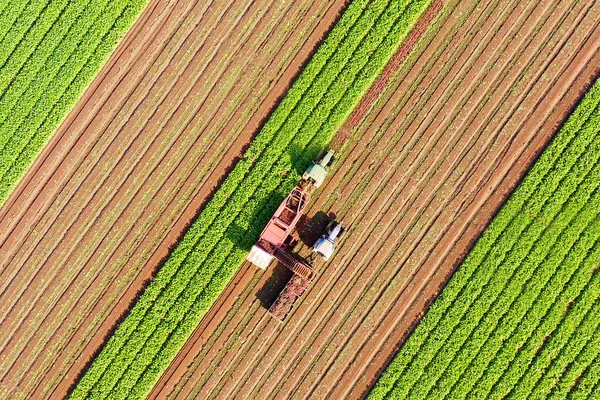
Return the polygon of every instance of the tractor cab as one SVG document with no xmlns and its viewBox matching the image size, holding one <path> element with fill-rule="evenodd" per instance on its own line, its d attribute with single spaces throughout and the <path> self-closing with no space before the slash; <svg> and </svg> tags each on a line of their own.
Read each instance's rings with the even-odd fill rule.
<svg viewBox="0 0 600 400">
<path fill-rule="evenodd" d="M 337 241 L 341 236 L 344 231 L 342 224 L 332 221 L 328 225 L 326 234 L 322 235 L 315 243 L 313 247 L 313 251 L 320 255 L 326 261 L 332 256 L 334 252 L 336 247 Z"/>
<path fill-rule="evenodd" d="M 303 174 L 302 179 L 311 183 L 317 188 L 321 186 L 327 176 L 328 172 L 326 168 L 332 160 L 334 154 L 334 150 L 329 150 L 321 160 L 312 164 Z"/>
</svg>

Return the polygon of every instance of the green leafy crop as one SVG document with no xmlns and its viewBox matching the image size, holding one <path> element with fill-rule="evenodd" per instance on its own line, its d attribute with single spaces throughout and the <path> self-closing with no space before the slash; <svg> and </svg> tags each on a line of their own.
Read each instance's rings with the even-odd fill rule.
<svg viewBox="0 0 600 400">
<path fill-rule="evenodd" d="M 72 393 L 73 398 L 109 398 L 122 399 L 141 398 L 147 394 L 242 263 L 249 249 L 282 199 L 294 185 L 299 174 L 327 143 L 390 59 L 411 27 L 429 4 L 431 0 L 355 0 L 350 5 L 248 149 L 185 235 L 127 317 L 121 324 Z"/>
<path fill-rule="evenodd" d="M 518 399 L 555 397 L 598 398 L 598 389 L 600 358 L 600 275 L 597 270 L 600 264 L 600 80 L 592 88 L 493 221 L 370 393 L 369 399 L 438 398 L 513 398 Z"/>
<path fill-rule="evenodd" d="M 57 0 L 0 0 L 0 204 L 2 204 L 101 67 L 111 52 L 146 4 L 146 0 L 81 0 L 77 1 Z"/>
</svg>

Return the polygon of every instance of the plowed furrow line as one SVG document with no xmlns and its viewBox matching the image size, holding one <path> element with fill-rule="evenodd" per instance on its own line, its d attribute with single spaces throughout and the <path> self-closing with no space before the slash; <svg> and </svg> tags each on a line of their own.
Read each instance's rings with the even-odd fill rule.
<svg viewBox="0 0 600 400">
<path fill-rule="evenodd" d="M 94 205 L 88 205 L 86 209 L 84 209 L 83 213 L 78 215 L 78 218 L 80 218 L 84 221 L 88 219 L 94 221 L 106 206 L 110 197 L 105 194 L 107 193 L 99 193 L 97 197 L 102 201 L 104 201 L 104 204 Z M 127 169 L 124 173 L 125 176 L 120 175 L 114 171 L 109 175 L 117 182 L 123 182 L 126 176 L 130 173 L 131 169 Z M 102 188 L 113 188 L 112 184 L 103 182 L 103 179 L 109 178 L 107 173 L 99 179 L 103 184 Z M 127 147 L 126 150 L 130 150 L 135 154 L 145 154 L 147 147 L 141 151 L 138 151 L 134 148 Z M 139 161 L 140 163 L 141 156 L 137 159 L 129 159 L 132 169 Z M 85 234 L 86 230 L 82 232 L 77 232 L 72 235 L 76 237 L 81 237 Z M 97 214 L 93 216 L 89 216 L 85 213 L 92 210 Z M 46 282 L 50 283 L 51 278 L 41 277 L 38 274 L 39 279 L 46 279 Z M 234 25 L 236 27 L 241 19 L 237 18 Z M 220 41 L 219 47 L 223 42 L 227 35 L 225 35 Z M 52 252 L 46 250 L 43 254 L 48 254 L 48 258 Z M 61 243 L 67 242 L 67 240 L 63 235 Z M 40 262 L 45 264 L 48 260 L 48 259 L 47 257 Z M 37 294 L 41 295 L 42 290 L 36 290 Z M 245 15 L 245 10 L 239 14 L 240 16 Z M 89 227 L 82 223 L 85 228 L 89 230 Z M 157 139 L 155 139 L 149 144 L 151 145 Z M 168 143 L 167 146 L 173 145 L 172 143 Z M 123 152 L 121 156 L 126 153 Z M 229 31 L 232 32 L 233 28 Z M 123 192 L 117 192 L 121 194 Z M 74 222 L 71 224 L 75 224 L 75 220 Z M 60 225 L 57 227 L 61 228 Z M 29 286 L 28 282 L 27 286 Z"/>
<path fill-rule="evenodd" d="M 82 279 L 79 275 L 73 279 L 69 280 L 73 283 L 87 282 L 85 287 L 79 289 L 71 287 L 67 288 L 72 298 L 78 298 L 80 293 L 86 293 L 86 295 L 90 295 L 90 289 L 89 287 L 92 283 L 93 279 Z M 134 227 L 136 221 L 140 220 L 139 216 L 135 216 L 127 218 L 126 214 L 117 215 L 120 219 L 125 221 L 124 226 Z M 117 235 L 117 232 L 114 227 L 110 227 L 112 241 L 116 243 L 122 243 L 123 239 Z M 164 200 L 158 199 L 156 197 L 150 200 L 141 199 L 139 204 L 148 204 L 155 201 L 161 204 L 165 204 Z M 172 148 L 171 154 L 181 154 L 185 148 L 193 147 L 188 145 L 181 151 L 176 151 L 177 147 L 169 145 L 168 148 Z M 92 255 L 90 253 L 86 260 L 74 262 L 74 265 L 80 265 L 87 264 L 89 259 Z M 94 259 L 102 263 L 102 259 L 101 255 L 97 254 L 98 250 L 98 246 L 97 246 L 94 254 Z M 95 287 L 99 288 L 98 293 L 98 297 L 105 290 L 101 289 L 107 286 L 104 284 L 99 285 L 95 285 Z M 73 314 L 71 309 L 62 312 L 62 315 L 82 315 L 81 313 Z M 103 249 L 104 257 L 106 257 L 112 249 L 107 250 Z M 107 237 L 105 232 L 101 232 L 99 237 Z M 133 208 L 126 204 L 126 209 L 130 210 Z M 156 176 L 155 172 L 151 171 L 149 175 Z M 160 193 L 163 194 L 167 191 L 161 189 Z M 91 246 L 87 245 L 79 246 L 86 248 Z M 84 315 L 88 315 L 87 309 L 83 314 Z M 166 163 L 161 159 L 160 164 Z M 166 164 L 173 164 L 169 160 Z M 115 207 L 109 207 L 109 209 L 115 209 Z M 160 217 L 161 211 L 157 212 Z M 53 332 L 51 336 L 56 336 Z M 81 256 L 81 253 L 77 254 Z M 39 331 L 35 332 L 39 334 Z"/>
<path fill-rule="evenodd" d="M 162 154 L 157 150 L 152 151 L 151 154 L 156 155 L 164 156 L 166 154 L 166 150 L 172 148 L 174 143 L 168 143 L 165 148 Z M 109 208 L 111 209 L 111 213 L 115 215 L 111 222 L 109 219 L 109 223 L 114 222 L 120 213 L 120 208 L 114 206 Z M 96 235 L 101 238 L 106 237 L 107 231 L 103 231 Z M 93 245 L 84 244 L 79 247 L 87 248 L 94 248 Z M 63 262 L 59 261 L 51 260 L 51 263 L 60 265 Z M 83 234 L 76 234 L 75 237 L 83 237 Z M 146 182 L 142 179 L 139 185 L 142 185 Z M 250 25 L 246 25 L 247 28 L 250 29 L 253 27 Z M 137 161 L 136 164 L 143 164 L 143 162 Z M 59 293 L 58 297 L 54 297 L 58 299 L 61 296 Z M 245 39 L 241 35 L 241 40 Z M 82 251 L 77 254 L 82 255 Z M 244 15 L 248 15 L 250 14 L 242 13 Z M 147 169 L 151 171 L 151 168 L 145 168 Z M 76 246 L 72 246 L 71 250 L 75 247 Z M 120 194 L 124 192 L 118 192 Z M 164 160 L 159 160 L 160 162 Z M 107 218 L 102 219 L 106 220 Z M 63 243 L 65 242 L 63 239 Z"/>
</svg>

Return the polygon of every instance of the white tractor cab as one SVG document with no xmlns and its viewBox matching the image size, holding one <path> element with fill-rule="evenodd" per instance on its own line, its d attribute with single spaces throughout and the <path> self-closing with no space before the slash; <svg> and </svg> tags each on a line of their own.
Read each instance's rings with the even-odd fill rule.
<svg viewBox="0 0 600 400">
<path fill-rule="evenodd" d="M 342 224 L 333 220 L 328 224 L 326 233 L 321 236 L 315 243 L 313 247 L 313 251 L 320 255 L 326 261 L 331 257 L 335 250 L 338 238 L 340 238 L 344 231 Z"/>
</svg>

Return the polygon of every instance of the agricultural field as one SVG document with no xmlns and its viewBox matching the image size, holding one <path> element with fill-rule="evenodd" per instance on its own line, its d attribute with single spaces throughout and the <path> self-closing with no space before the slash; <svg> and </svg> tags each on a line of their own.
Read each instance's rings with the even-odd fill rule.
<svg viewBox="0 0 600 400">
<path fill-rule="evenodd" d="M 0 223 L 0 398 L 113 398 L 292 399 L 492 397 L 599 396 L 597 291 L 600 127 L 600 41 L 600 2 L 593 0 L 81 0 L 0 0 Z M 244 259 L 272 214 L 313 160 L 327 147 L 336 151 L 326 184 L 316 190 L 298 227 L 299 242 L 293 249 L 313 264 L 317 276 L 283 323 L 266 312 L 292 273 L 279 263 L 264 272 Z M 312 257 L 310 248 L 332 216 L 347 228 L 329 262 Z"/>
<path fill-rule="evenodd" d="M 299 175 L 326 144 L 391 58 L 412 26 L 430 3 L 424 0 L 405 3 L 394 0 L 353 1 L 256 137 L 179 243 L 126 318 L 119 326 L 74 390 L 73 398 L 97 397 L 124 398 L 143 398 L 150 390 L 239 267 L 271 214 L 295 183 Z"/>
<path fill-rule="evenodd" d="M 307 216 L 315 221 L 319 213 L 334 213 L 348 228 L 334 257 L 326 264 L 315 262 L 318 276 L 284 324 L 269 316 L 262 301 L 280 287 L 276 267 L 264 273 L 247 263 L 242 267 L 150 394 L 150 398 L 307 398 L 357 398 L 364 397 L 422 313 L 573 108 L 597 74 L 600 61 L 600 4 L 593 1 L 551 2 L 493 1 L 483 4 L 473 1 L 451 1 L 431 5 L 440 13 L 409 56 L 411 41 L 406 43 L 330 144 L 338 153 L 331 177 L 315 196 Z"/>
<path fill-rule="evenodd" d="M 370 394 L 369 399 L 426 398 L 563 398 L 586 399 L 600 397 L 599 351 L 600 275 L 598 271 L 600 259 L 600 82 L 598 81 L 493 221 Z"/>
<path fill-rule="evenodd" d="M 0 398 L 60 398 L 66 394 L 186 228 L 292 82 L 345 7 L 344 0 L 282 2 L 277 0 L 239 1 L 200 1 L 152 0 L 87 91 L 0 210 L 0 339 Z"/>
<path fill-rule="evenodd" d="M 64 0 L 49 1 L 45 0 L 2 0 L 0 7 L 0 205 L 5 201 L 22 176 L 86 88 L 145 5 L 147 0 L 89 0 L 72 2 Z"/>
</svg>

